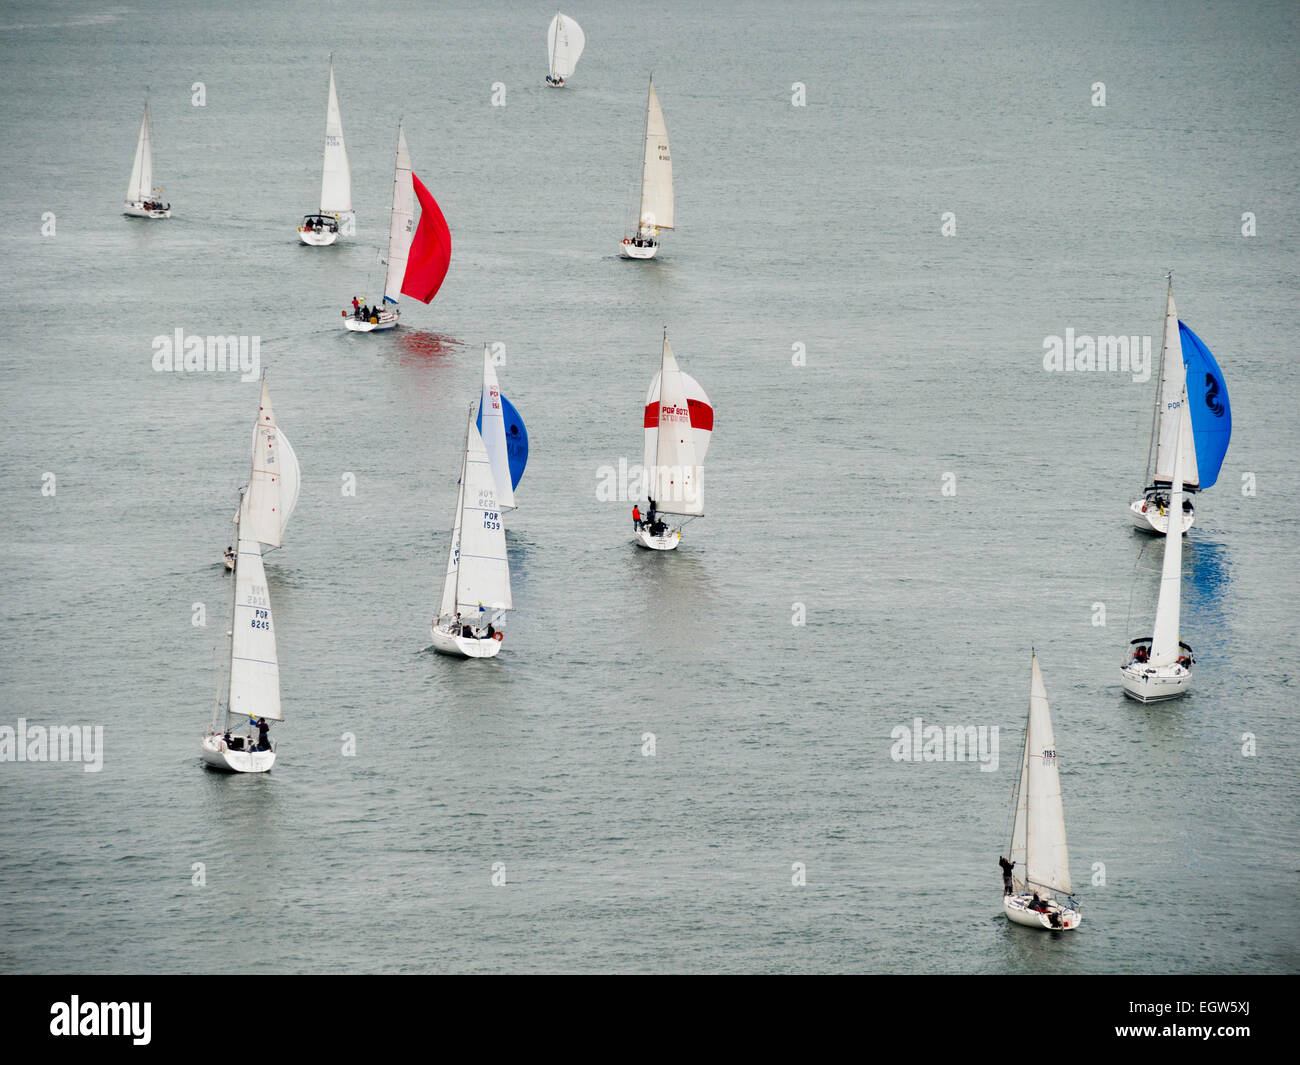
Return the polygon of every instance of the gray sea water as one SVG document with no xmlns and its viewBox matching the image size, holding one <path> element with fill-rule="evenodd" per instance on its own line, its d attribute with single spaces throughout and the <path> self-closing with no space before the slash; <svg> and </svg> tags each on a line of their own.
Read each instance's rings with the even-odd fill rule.
<svg viewBox="0 0 1300 1065">
<path fill-rule="evenodd" d="M 0 724 L 102 725 L 104 766 L 0 761 L 0 969 L 11 972 L 829 971 L 1002 973 L 1275 972 L 1298 968 L 1296 425 L 1297 12 L 1293 3 L 958 2 L 575 5 L 589 44 L 568 89 L 544 87 L 546 5 L 397 2 L 362 17 L 345 2 L 134 7 L 46 0 L 0 13 L 0 169 L 5 209 L 0 506 L 9 527 L 0 626 Z M 1146 709 L 1121 697 L 1120 655 L 1152 617 L 1161 549 L 1129 529 L 1125 507 L 1141 484 L 1154 385 L 1121 373 L 1046 373 L 1043 340 L 1063 333 L 1159 335 L 1169 268 L 1181 316 L 1213 350 L 1227 377 L 1236 429 L 1218 485 L 1201 496 L 1184 557 L 1183 633 L 1199 660 L 1189 697 Z M 298 450 L 305 483 L 283 549 L 267 557 L 286 710 L 273 774 L 230 778 L 201 769 L 197 750 L 216 692 L 228 585 L 220 566 L 259 392 L 233 374 L 154 372 L 152 339 L 185 333 L 258 336 L 278 419 Z M 434 655 L 427 635 L 445 564 L 466 406 L 478 393 L 483 341 L 503 344 L 502 387 L 526 418 L 533 450 L 508 527 L 516 609 L 499 659 L 469 664 Z M 705 479 L 708 511 L 671 555 L 633 549 L 627 502 L 598 499 L 602 468 L 641 460 L 640 408 L 666 326 L 681 364 L 711 392 L 717 421 Z M 1033 645 L 1053 706 L 1081 930 L 1057 937 L 1010 926 L 1001 914 L 997 856 L 1006 849 Z M 440 201 L 455 241 L 447 284 L 429 307 L 405 299 L 399 331 L 347 335 L 338 314 L 354 293 L 378 296 L 397 118 L 403 118 L 415 171 Z M 651 68 L 672 140 L 679 222 L 653 263 L 619 260 Z M 333 52 L 353 177 L 358 234 L 326 250 L 298 245 L 295 224 L 317 202 L 328 53 Z M 894 761 L 892 729 L 924 723 L 1000 729 L 999 764 Z M 175 217 L 147 223 L 119 216 L 147 85 L 156 174 Z"/>
</svg>

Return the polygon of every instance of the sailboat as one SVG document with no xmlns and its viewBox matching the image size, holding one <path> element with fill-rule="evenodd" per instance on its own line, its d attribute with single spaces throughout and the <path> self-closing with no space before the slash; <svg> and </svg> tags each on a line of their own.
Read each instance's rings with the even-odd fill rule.
<svg viewBox="0 0 1300 1065">
<path fill-rule="evenodd" d="M 331 53 L 320 204 L 319 212 L 305 216 L 298 230 L 300 241 L 311 246 L 326 246 L 335 242 L 339 235 L 340 215 L 352 213 L 351 177 L 341 121 Z"/>
<path fill-rule="evenodd" d="M 451 254 L 451 240 L 448 226 L 436 201 L 412 169 L 403 129 L 399 123 L 389 235 L 382 306 L 364 308 L 354 299 L 354 310 L 342 312 L 347 330 L 363 332 L 391 329 L 399 324 L 400 312 L 397 299 L 404 293 L 427 304 L 433 299 L 445 279 Z M 414 201 L 418 197 L 422 215 L 417 229 L 414 225 Z"/>
<path fill-rule="evenodd" d="M 1011 873 L 1012 890 L 1003 896 L 1004 911 L 1012 922 L 1030 927 L 1054 930 L 1076 929 L 1082 919 L 1072 892 L 1056 743 L 1044 684 L 1036 652 L 1032 652 L 1030 701 L 1021 770 L 1015 793 L 1015 811 L 1009 858 L 1020 871 Z"/>
<path fill-rule="evenodd" d="M 206 766 L 234 772 L 267 772 L 275 762 L 275 749 L 269 742 L 264 747 L 257 741 L 255 721 L 283 721 L 280 699 L 278 662 L 272 613 L 259 541 L 253 533 L 254 519 L 248 507 L 250 491 L 243 492 L 238 519 L 238 550 L 232 594 L 228 665 L 209 729 L 201 741 L 201 755 Z"/>
<path fill-rule="evenodd" d="M 624 238 L 622 242 L 622 256 L 631 259 L 652 259 L 659 249 L 658 236 L 661 229 L 674 229 L 674 200 L 671 156 L 664 118 L 651 77 L 646 109 L 645 138 L 637 226 L 633 236 Z"/>
<path fill-rule="evenodd" d="M 236 524 L 240 523 L 242 514 L 247 510 L 247 520 L 243 527 L 243 534 L 267 547 L 276 548 L 281 547 L 284 531 L 297 503 L 301 481 L 300 465 L 288 438 L 276 423 L 265 375 L 263 373 L 259 411 L 253 431 L 250 476 L 247 491 L 233 519 Z M 228 571 L 235 569 L 236 553 L 228 546 L 224 562 Z"/>
<path fill-rule="evenodd" d="M 467 658 L 495 657 L 500 651 L 504 635 L 500 628 L 506 611 L 513 609 L 504 527 L 497 499 L 497 484 L 483 440 L 475 426 L 472 406 L 466 432 L 454 525 L 438 616 L 432 620 L 431 631 L 434 649 L 439 653 Z"/>
<path fill-rule="evenodd" d="M 147 98 L 139 132 L 136 150 L 124 206 L 123 214 L 132 217 L 157 219 L 171 217 L 170 204 L 161 202 L 161 190 L 153 187 L 153 172 L 151 130 Z"/>
<path fill-rule="evenodd" d="M 1192 495 L 1209 488 L 1216 482 L 1231 437 L 1231 416 L 1226 385 L 1215 358 L 1197 335 L 1178 319 L 1172 297 L 1172 272 L 1169 276 L 1159 373 L 1143 495 L 1130 504 L 1130 518 L 1136 529 L 1164 535 L 1168 527 L 1174 443 L 1178 425 L 1182 424 L 1180 439 L 1184 455 L 1184 475 L 1181 532 L 1186 533 L 1195 520 Z M 1179 417 L 1183 393 L 1192 400 L 1189 420 Z"/>
<path fill-rule="evenodd" d="M 1143 703 L 1167 700 L 1184 694 L 1190 686 L 1191 670 L 1194 660 L 1191 648 L 1179 639 L 1180 620 L 1182 536 L 1170 522 L 1165 531 L 1161 581 L 1152 636 L 1131 640 L 1128 660 L 1122 668 L 1121 675 L 1125 695 Z M 1174 429 L 1174 457 L 1169 504 L 1172 513 L 1177 513 L 1182 501 L 1182 483 L 1187 449 L 1183 442 L 1182 430 L 1189 417 L 1185 391 L 1181 399 L 1179 420 Z"/>
<path fill-rule="evenodd" d="M 549 71 L 545 83 L 554 87 L 563 87 L 567 78 L 571 77 L 585 46 L 585 36 L 580 26 L 572 18 L 558 12 L 549 25 L 547 39 L 549 62 Z"/>
<path fill-rule="evenodd" d="M 682 523 L 671 521 L 673 517 L 702 517 L 704 513 L 701 480 L 702 467 L 713 429 L 713 406 L 697 381 L 680 369 L 665 333 L 660 370 L 651 381 L 644 410 L 644 462 L 645 490 L 650 508 L 642 520 L 634 520 L 634 538 L 639 546 L 654 550 L 673 550 L 680 544 Z"/>
</svg>

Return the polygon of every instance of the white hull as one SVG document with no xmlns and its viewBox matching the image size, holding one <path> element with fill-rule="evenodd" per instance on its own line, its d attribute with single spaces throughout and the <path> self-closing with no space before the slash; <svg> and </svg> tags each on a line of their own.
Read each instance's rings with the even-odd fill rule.
<svg viewBox="0 0 1300 1065">
<path fill-rule="evenodd" d="M 661 536 L 654 536 L 645 528 L 634 529 L 635 540 L 638 545 L 647 549 L 664 551 L 676 549 L 681 539 L 681 529 L 670 529 Z"/>
<path fill-rule="evenodd" d="M 223 736 L 215 733 L 208 733 L 203 739 L 201 746 L 201 754 L 205 764 L 224 771 L 249 773 L 270 771 L 276 758 L 274 750 L 253 752 L 231 750 L 227 748 Z"/>
<path fill-rule="evenodd" d="M 503 641 L 499 632 L 492 638 L 477 639 L 463 637 L 435 627 L 430 627 L 435 652 L 455 657 L 470 658 L 490 658 L 498 655 Z"/>
<path fill-rule="evenodd" d="M 357 319 L 355 316 L 349 315 L 345 318 L 345 325 L 348 330 L 365 333 L 395 328 L 399 323 L 399 315 L 395 312 L 382 312 L 378 317 L 377 321 Z"/>
<path fill-rule="evenodd" d="M 313 246 L 327 246 L 332 244 L 339 238 L 339 232 L 335 230 L 323 229 L 319 231 L 299 227 L 298 232 L 300 241 L 306 245 Z"/>
<path fill-rule="evenodd" d="M 1060 919 L 1059 929 L 1053 926 L 1048 915 L 1036 910 L 1030 910 L 1026 907 L 1032 899 L 1032 894 L 1003 895 L 1004 911 L 1009 919 L 1015 923 L 1028 927 L 1049 930 L 1071 930 L 1077 928 L 1081 921 L 1081 916 L 1077 910 L 1065 908 L 1053 900 L 1048 900 L 1049 909 L 1058 914 Z"/>
<path fill-rule="evenodd" d="M 145 208 L 141 203 L 126 203 L 123 210 L 123 214 L 130 217 L 148 218 L 152 219 L 171 218 L 171 209 L 153 209 Z"/>
<path fill-rule="evenodd" d="M 1129 511 L 1132 524 L 1141 531 L 1164 535 L 1168 532 L 1168 508 L 1161 508 L 1143 498 L 1131 502 Z M 1194 522 L 1194 511 L 1185 511 L 1183 513 L 1182 531 L 1185 535 Z"/>
<path fill-rule="evenodd" d="M 625 239 L 622 245 L 621 251 L 622 257 L 629 259 L 645 260 L 654 258 L 660 248 L 657 240 L 645 246 L 638 246 Z"/>
<path fill-rule="evenodd" d="M 561 88 L 565 86 L 565 80 L 561 77 L 550 75 L 548 75 L 545 80 L 546 84 L 555 88 Z"/>
<path fill-rule="evenodd" d="M 1122 681 L 1125 695 L 1139 702 L 1148 703 L 1176 698 L 1186 693 L 1190 689 L 1191 670 L 1175 663 L 1169 666 L 1157 667 L 1134 662 L 1122 668 Z"/>
</svg>

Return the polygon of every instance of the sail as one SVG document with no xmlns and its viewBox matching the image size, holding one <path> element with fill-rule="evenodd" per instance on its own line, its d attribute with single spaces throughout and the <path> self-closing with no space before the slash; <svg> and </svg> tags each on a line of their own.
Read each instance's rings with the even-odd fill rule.
<svg viewBox="0 0 1300 1065">
<path fill-rule="evenodd" d="M 135 203 L 152 199 L 153 189 L 151 135 L 148 106 L 146 102 L 126 197 L 127 203 Z"/>
<path fill-rule="evenodd" d="M 1179 414 L 1184 400 L 1185 370 L 1179 334 L 1179 326 L 1171 289 L 1168 293 L 1161 363 L 1161 379 L 1158 396 L 1158 429 L 1154 483 L 1161 486 L 1170 485 L 1173 476 L 1174 444 L 1180 433 L 1184 455 L 1183 479 L 1186 490 L 1196 491 L 1199 485 L 1191 422 L 1180 419 Z"/>
<path fill-rule="evenodd" d="M 1195 449 L 1194 455 L 1200 490 L 1204 491 L 1216 482 L 1230 441 L 1232 424 L 1228 394 L 1224 377 L 1213 355 L 1196 334 L 1180 321 L 1178 325 L 1185 368 L 1186 384 Z"/>
<path fill-rule="evenodd" d="M 438 617 L 453 615 L 457 612 L 456 601 L 456 592 L 458 568 L 461 540 L 465 484 L 465 467 L 466 455 L 462 453 L 462 464 L 454 522 Z"/>
<path fill-rule="evenodd" d="M 409 256 L 401 286 L 401 292 L 428 304 L 438 292 L 447 274 L 451 252 L 451 239 L 446 221 L 437 203 L 417 176 L 410 174 L 410 180 L 421 207 L 421 219 L 409 247 Z"/>
<path fill-rule="evenodd" d="M 711 402 L 698 381 L 679 367 L 680 376 L 686 392 L 688 409 L 691 421 L 697 465 L 703 466 L 713 431 L 714 412 Z M 659 396 L 660 374 L 656 373 L 647 392 L 644 421 L 644 466 L 647 471 L 655 465 L 659 420 Z"/>
<path fill-rule="evenodd" d="M 513 494 L 513 486 L 510 470 L 503 405 L 497 378 L 489 350 L 485 343 L 482 391 L 479 409 L 479 429 L 492 471 L 497 491 L 496 499 L 502 511 L 516 509 Z"/>
<path fill-rule="evenodd" d="M 668 513 L 698 516 L 704 514 L 699 464 L 685 383 L 670 346 L 665 337 L 659 383 L 653 453 L 647 445 L 646 466 L 648 473 L 647 495 L 654 501 L 657 510 Z"/>
<path fill-rule="evenodd" d="M 246 534 L 246 509 L 241 518 L 235 574 L 235 598 L 232 628 L 230 683 L 228 708 L 231 714 L 282 720 L 278 665 L 271 608 L 259 542 Z"/>
<path fill-rule="evenodd" d="M 352 211 L 351 176 L 345 145 L 331 55 L 320 210 L 322 214 L 347 213 Z"/>
<path fill-rule="evenodd" d="M 500 397 L 502 403 L 509 471 L 512 489 L 517 489 L 527 463 L 529 447 L 527 430 L 522 418 L 510 400 L 502 393 Z M 482 434 L 482 412 L 481 407 L 476 426 Z"/>
<path fill-rule="evenodd" d="M 414 202 L 410 157 L 403 131 L 400 125 L 395 161 L 394 187 L 390 223 L 390 229 L 384 291 L 384 301 L 396 304 L 401 293 L 413 228 Z"/>
<path fill-rule="evenodd" d="M 296 454 L 283 430 L 276 427 L 280 451 L 279 457 L 281 470 L 279 523 L 282 537 L 290 517 L 297 504 L 301 481 L 300 467 Z"/>
<path fill-rule="evenodd" d="M 460 550 L 456 586 L 456 608 L 471 623 L 486 611 L 512 609 L 509 569 L 501 510 L 497 503 L 496 484 L 489 459 L 478 431 L 469 425 L 462 483 Z"/>
<path fill-rule="evenodd" d="M 1072 890 L 1056 746 L 1048 702 L 1036 654 L 1032 662 L 1030 707 L 1026 746 L 1025 878 L 1029 889 L 1046 888 L 1069 894 Z"/>
<path fill-rule="evenodd" d="M 1171 664 L 1178 658 L 1180 620 L 1182 527 L 1181 522 L 1183 495 L 1179 482 L 1184 462 L 1185 449 L 1176 435 L 1173 474 L 1174 482 L 1170 489 L 1169 518 L 1164 543 L 1164 554 L 1150 656 L 1150 665 L 1159 667 Z M 1180 421 L 1188 422 L 1185 392 L 1179 409 Z"/>
<path fill-rule="evenodd" d="M 242 535 L 271 547 L 281 547 L 282 532 L 289 517 L 284 504 L 287 499 L 289 512 L 296 504 L 299 476 L 296 456 L 290 447 L 286 453 L 276 426 L 267 384 L 263 378 L 259 412 L 253 431 L 251 468 L 249 484 L 236 519 L 240 523 Z M 281 473 L 289 466 L 290 483 L 286 485 Z"/>
<path fill-rule="evenodd" d="M 557 13 L 550 23 L 547 40 L 550 59 L 550 72 L 553 77 L 567 78 L 571 76 L 582 53 L 585 46 L 585 36 L 577 22 L 562 13 Z"/>
<path fill-rule="evenodd" d="M 645 147 L 639 217 L 639 228 L 674 229 L 674 201 L 671 158 L 665 122 L 654 87 L 651 81 L 648 96 Z"/>
</svg>

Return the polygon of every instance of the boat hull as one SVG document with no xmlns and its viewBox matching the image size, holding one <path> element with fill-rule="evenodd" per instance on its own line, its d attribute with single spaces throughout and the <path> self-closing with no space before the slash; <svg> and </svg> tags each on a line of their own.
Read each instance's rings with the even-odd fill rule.
<svg viewBox="0 0 1300 1065">
<path fill-rule="evenodd" d="M 1081 914 L 1076 910 L 1064 907 L 1053 901 L 1048 902 L 1050 910 L 1058 914 L 1061 922 L 1059 927 L 1053 926 L 1048 915 L 1036 910 L 1028 910 L 1028 904 L 1032 899 L 1032 895 L 1003 895 L 1003 905 L 1005 914 L 1012 922 L 1028 927 L 1052 931 L 1074 930 L 1081 922 Z"/>
<path fill-rule="evenodd" d="M 629 259 L 646 260 L 654 258 L 659 250 L 659 245 L 657 241 L 653 242 L 648 245 L 640 246 L 635 245 L 630 240 L 624 239 L 621 250 L 622 257 Z"/>
<path fill-rule="evenodd" d="M 384 312 L 377 317 L 365 320 L 358 319 L 354 316 L 346 316 L 345 321 L 345 327 L 350 331 L 365 333 L 395 328 L 399 323 L 399 317 L 396 313 Z"/>
<path fill-rule="evenodd" d="M 332 244 L 339 238 L 339 231 L 324 229 L 320 231 L 299 227 L 298 234 L 300 241 L 304 244 L 310 246 L 327 246 Z"/>
<path fill-rule="evenodd" d="M 1132 524 L 1140 531 L 1163 535 L 1167 534 L 1169 521 L 1167 508 L 1163 510 L 1145 499 L 1139 499 L 1131 502 L 1129 511 Z M 1182 533 L 1186 534 L 1194 522 L 1194 511 L 1183 511 Z"/>
<path fill-rule="evenodd" d="M 201 745 L 201 755 L 206 766 L 226 772 L 255 773 L 270 771 L 275 761 L 275 751 L 238 751 L 227 748 L 223 736 L 215 733 L 210 733 L 204 736 Z"/>
<path fill-rule="evenodd" d="M 170 208 L 158 210 L 147 208 L 138 203 L 128 203 L 124 205 L 123 216 L 153 219 L 170 218 L 171 214 Z"/>
<path fill-rule="evenodd" d="M 1158 702 L 1180 697 L 1190 689 L 1191 670 L 1177 664 L 1161 667 L 1155 667 L 1142 663 L 1130 663 L 1121 669 L 1124 695 L 1141 703 Z"/>
<path fill-rule="evenodd" d="M 548 86 L 556 88 L 563 88 L 565 85 L 565 79 L 557 76 L 548 75 L 545 80 L 545 82 Z"/>
<path fill-rule="evenodd" d="M 665 551 L 677 549 L 681 539 L 681 529 L 671 529 L 661 536 L 654 536 L 645 528 L 634 529 L 635 542 L 638 546 L 652 550 Z"/>
<path fill-rule="evenodd" d="M 489 658 L 499 655 L 503 640 L 498 632 L 497 637 L 480 639 L 463 637 L 435 627 L 431 629 L 434 650 L 438 653 L 454 657 L 469 658 Z"/>
</svg>

